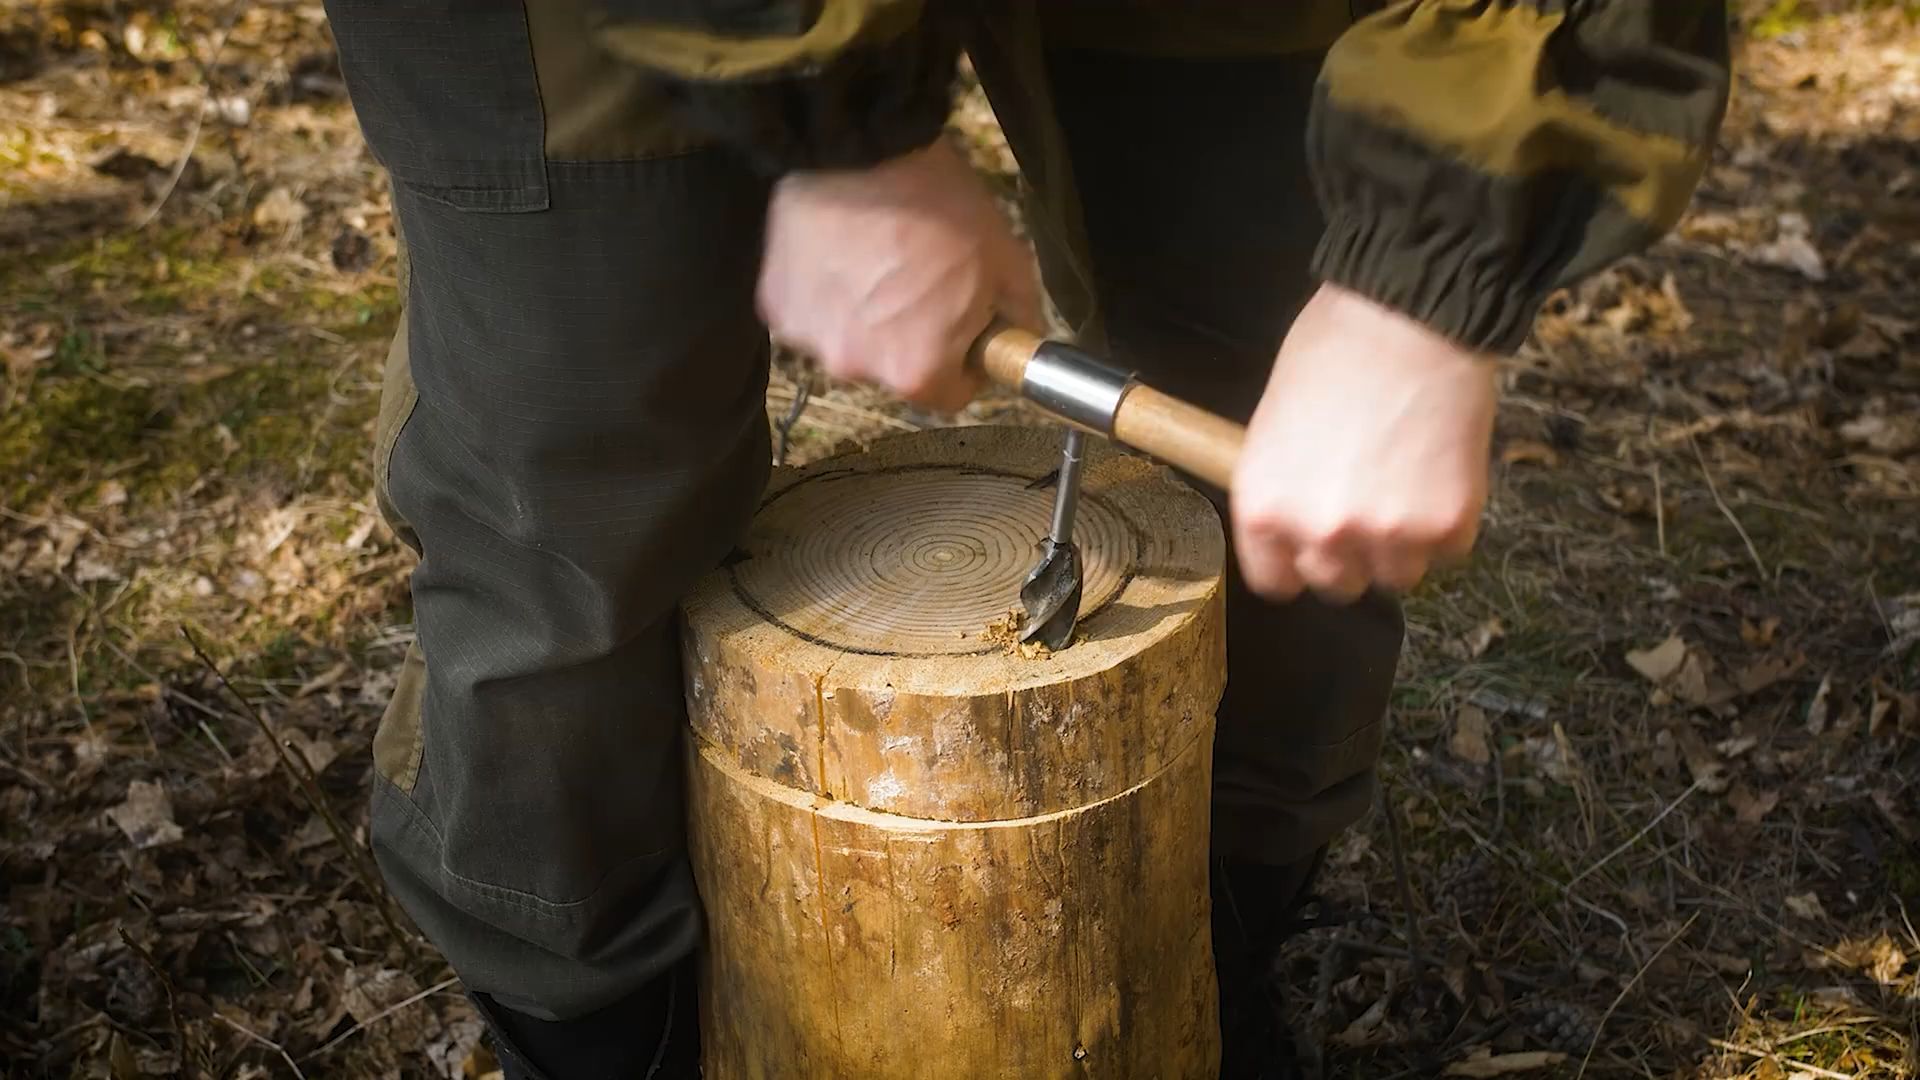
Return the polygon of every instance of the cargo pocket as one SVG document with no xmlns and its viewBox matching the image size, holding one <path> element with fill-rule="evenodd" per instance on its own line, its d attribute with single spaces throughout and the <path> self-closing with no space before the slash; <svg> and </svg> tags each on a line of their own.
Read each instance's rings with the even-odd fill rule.
<svg viewBox="0 0 1920 1080">
<path fill-rule="evenodd" d="M 501 212 L 539 211 L 548 207 L 543 115 L 523 0 L 470 0 L 456 5 L 440 0 L 326 0 L 326 6 L 353 104 L 369 148 L 395 181 L 426 197 L 462 209 Z"/>
</svg>

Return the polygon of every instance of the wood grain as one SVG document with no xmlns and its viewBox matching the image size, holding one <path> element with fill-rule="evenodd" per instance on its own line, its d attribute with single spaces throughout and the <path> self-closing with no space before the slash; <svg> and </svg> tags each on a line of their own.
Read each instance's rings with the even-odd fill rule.
<svg viewBox="0 0 1920 1080">
<path fill-rule="evenodd" d="M 1078 644 L 1035 659 L 980 640 L 987 617 L 1010 607 L 1046 527 L 1050 490 L 1028 486 L 1051 470 L 1058 446 L 1054 432 L 972 427 L 902 435 L 861 453 L 779 473 L 735 559 L 703 583 L 686 605 L 685 661 L 693 726 L 690 759 L 695 869 L 710 921 L 709 977 L 703 983 L 709 1077 L 1211 1077 L 1218 1057 L 1206 908 L 1207 796 L 1213 717 L 1224 681 L 1221 527 L 1213 507 L 1164 469 L 1100 444 L 1089 455 L 1080 541 L 1090 574 Z"/>
</svg>

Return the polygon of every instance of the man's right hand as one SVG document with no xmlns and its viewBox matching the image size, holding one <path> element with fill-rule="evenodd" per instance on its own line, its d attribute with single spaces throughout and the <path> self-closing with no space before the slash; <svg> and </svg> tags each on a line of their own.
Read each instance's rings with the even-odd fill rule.
<svg viewBox="0 0 1920 1080">
<path fill-rule="evenodd" d="M 1038 276 L 1030 249 L 1020 241 L 967 161 L 943 138 L 929 146 L 865 170 L 789 174 L 777 182 L 770 202 L 758 295 L 759 310 L 774 338 L 814 355 L 830 374 L 843 379 L 877 382 L 920 406 L 956 412 L 979 391 L 979 378 L 965 366 L 966 349 L 996 314 L 1034 330 L 1043 326 Z"/>
</svg>

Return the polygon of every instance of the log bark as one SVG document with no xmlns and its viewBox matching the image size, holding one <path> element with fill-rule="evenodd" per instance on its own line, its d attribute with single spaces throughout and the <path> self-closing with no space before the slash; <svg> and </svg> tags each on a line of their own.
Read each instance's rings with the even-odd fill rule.
<svg viewBox="0 0 1920 1080">
<path fill-rule="evenodd" d="M 688 599 L 685 638 L 693 863 L 710 924 L 701 1002 L 707 1077 L 1211 1077 L 1218 1071 L 1217 1027 L 1207 909 L 1208 800 L 1214 711 L 1224 684 L 1223 535 L 1212 505 L 1163 469 L 1100 444 L 1089 454 L 1076 533 L 1087 580 L 1076 643 L 1056 654 L 1030 655 L 1011 644 L 1006 619 L 1047 528 L 1057 431 L 969 427 L 902 435 L 860 453 L 778 473 L 741 548 Z"/>
</svg>

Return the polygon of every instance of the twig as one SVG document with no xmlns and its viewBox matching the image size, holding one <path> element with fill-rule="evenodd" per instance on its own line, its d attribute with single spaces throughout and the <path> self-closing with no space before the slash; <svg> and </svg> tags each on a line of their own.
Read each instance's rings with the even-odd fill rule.
<svg viewBox="0 0 1920 1080">
<path fill-rule="evenodd" d="M 1385 816 L 1397 884 L 1404 912 L 1404 932 L 1407 938 L 1412 984 L 1417 985 L 1424 981 L 1425 968 L 1419 926 L 1414 907 L 1414 898 L 1407 869 L 1396 809 L 1393 805 L 1390 793 L 1383 786 L 1381 800 L 1382 809 Z"/>
<path fill-rule="evenodd" d="M 310 1061 L 324 1054 L 337 1045 L 371 1025 L 434 994 L 452 987 L 460 980 L 454 975 L 381 1011 L 364 1021 L 358 1022 L 345 1031 L 304 1056 L 301 1060 Z"/>
<path fill-rule="evenodd" d="M 217 62 L 244 5 L 233 0 L 211 50 L 208 62 L 202 64 L 195 58 L 201 77 L 203 91 L 185 147 L 170 173 L 167 183 L 159 196 L 135 227 L 136 231 L 143 230 L 153 222 L 175 191 L 191 161 L 212 102 L 214 89 L 211 68 Z M 235 152 L 236 163 L 240 156 Z"/>
<path fill-rule="evenodd" d="M 183 625 L 179 628 L 195 655 L 254 721 L 312 809 L 323 818 L 335 840 L 347 857 L 354 875 L 367 891 L 387 928 L 411 953 L 411 937 L 402 931 L 390 908 L 391 898 L 379 884 L 377 876 L 367 867 L 364 852 L 353 840 L 330 806 L 303 752 L 293 752 L 279 739 L 266 719 L 233 685 L 225 673 L 210 657 L 187 627 Z"/>
<path fill-rule="evenodd" d="M 21 777 L 49 795 L 57 794 L 57 789 L 48 781 L 25 767 L 10 761 L 4 757 L 0 757 L 0 769 L 5 769 Z"/>
<path fill-rule="evenodd" d="M 1796 1070 L 1832 1080 L 1856 1080 L 1856 1074 L 1843 1073 L 1830 1070 L 1805 1062 L 1781 1056 L 1771 1051 L 1746 1046 L 1715 1038 L 1709 1038 L 1708 1042 L 1714 1047 L 1725 1051 L 1739 1053 L 1791 1067 Z"/>
<path fill-rule="evenodd" d="M 1702 913 L 1697 911 L 1646 960 L 1612 1002 L 1596 1024 L 1593 1035 L 1576 1076 L 1576 1080 L 1584 1075 L 1607 1023 L 1619 1006 L 1638 984 L 1649 969 L 1667 949 L 1688 932 Z"/>
<path fill-rule="evenodd" d="M 287 1064 L 298 1080 L 306 1080 L 304 1073 L 283 1046 L 256 1033 L 215 1010 L 212 1015 L 214 1019 L 226 1024 L 250 1039 L 276 1052 Z"/>
<path fill-rule="evenodd" d="M 777 438 L 774 460 L 775 467 L 786 465 L 792 429 L 801 417 L 812 395 L 812 372 L 808 371 L 803 380 L 796 382 L 793 399 L 782 419 L 776 424 Z"/>
<path fill-rule="evenodd" d="M 148 950 L 134 941 L 123 926 L 115 926 L 121 940 L 146 966 L 160 983 L 166 997 L 166 1005 L 169 1024 L 183 1058 L 190 1057 L 184 1027 L 181 1022 L 173 987 L 170 979 Z"/>
<path fill-rule="evenodd" d="M 1695 440 L 1689 434 L 1688 441 L 1700 466 L 1711 496 L 1723 515 L 1727 518 L 1743 541 L 1763 580 L 1768 579 L 1768 573 L 1765 565 L 1752 540 L 1742 524 L 1729 506 L 1720 495 L 1711 473 Z"/>
<path fill-rule="evenodd" d="M 1634 835 L 1564 884 L 1561 888 L 1568 890 L 1606 865 L 1615 858 L 1631 848 L 1656 827 L 1682 803 L 1701 787 L 1700 780 L 1696 781 L 1673 800 Z"/>
<path fill-rule="evenodd" d="M 1657 461 L 1652 464 L 1652 478 L 1654 490 L 1654 505 L 1658 545 L 1659 552 L 1663 559 L 1669 557 L 1666 538 L 1663 491 L 1660 466 Z"/>
</svg>

